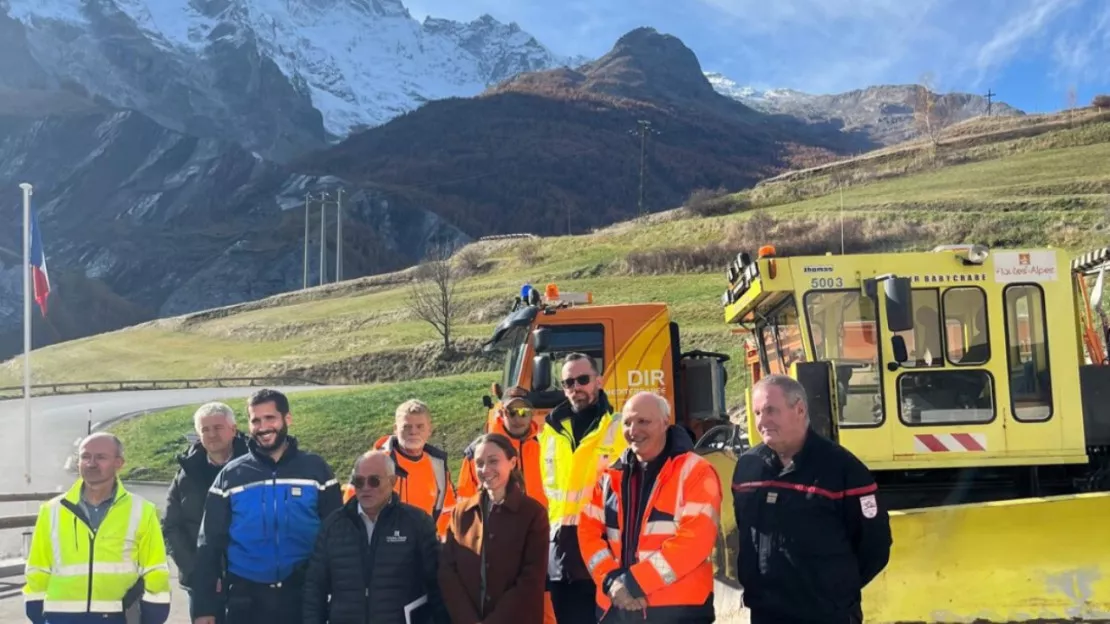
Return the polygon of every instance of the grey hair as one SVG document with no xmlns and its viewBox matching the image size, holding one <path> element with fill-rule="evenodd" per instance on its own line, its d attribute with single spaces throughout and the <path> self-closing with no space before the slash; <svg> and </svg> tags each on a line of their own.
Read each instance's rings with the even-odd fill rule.
<svg viewBox="0 0 1110 624">
<path fill-rule="evenodd" d="M 236 417 L 234 412 L 231 407 L 224 403 L 220 402 L 209 402 L 199 407 L 194 414 L 194 428 L 199 434 L 201 419 L 211 415 L 220 414 L 224 416 L 228 424 L 235 428 L 236 424 Z"/>
<path fill-rule="evenodd" d="M 383 457 L 385 461 L 386 473 L 387 477 L 392 477 L 396 475 L 396 465 L 390 454 L 383 450 L 375 449 L 366 452 L 359 456 L 355 461 L 352 468 L 352 475 L 356 475 L 362 462 L 371 458 L 379 456 Z"/>
<path fill-rule="evenodd" d="M 769 386 L 777 387 L 783 394 L 788 406 L 792 407 L 801 402 L 807 419 L 809 419 L 807 398 L 805 388 L 795 379 L 786 375 L 778 374 L 774 374 L 761 378 L 752 388 L 753 395 L 758 388 Z"/>
<path fill-rule="evenodd" d="M 95 439 L 104 438 L 112 440 L 115 446 L 117 457 L 124 458 L 124 448 L 120 439 L 115 435 L 109 432 L 103 431 L 101 432 L 93 433 L 84 438 L 79 445 L 79 448 L 83 448 L 88 442 Z"/>
</svg>

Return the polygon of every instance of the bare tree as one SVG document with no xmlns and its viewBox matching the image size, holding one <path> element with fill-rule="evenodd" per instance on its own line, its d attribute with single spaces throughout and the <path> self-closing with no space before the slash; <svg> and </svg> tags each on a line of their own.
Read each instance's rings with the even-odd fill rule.
<svg viewBox="0 0 1110 624">
<path fill-rule="evenodd" d="M 926 72 L 920 79 L 915 91 L 914 104 L 914 111 L 915 125 L 919 133 L 929 138 L 935 148 L 939 143 L 939 135 L 944 123 L 944 117 L 942 107 L 938 105 L 938 97 L 935 92 L 935 79 L 931 72 Z"/>
<path fill-rule="evenodd" d="M 433 327 L 443 340 L 444 352 L 449 353 L 453 351 L 452 336 L 458 310 L 455 296 L 459 273 L 452 265 L 450 260 L 453 250 L 451 244 L 437 243 L 430 247 L 424 261 L 417 267 L 415 279 L 410 288 L 408 307 L 416 317 L 426 322 Z"/>
</svg>

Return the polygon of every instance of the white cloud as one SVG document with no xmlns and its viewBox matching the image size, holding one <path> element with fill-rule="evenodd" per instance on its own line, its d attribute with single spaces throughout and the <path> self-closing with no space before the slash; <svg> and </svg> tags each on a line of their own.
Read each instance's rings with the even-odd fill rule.
<svg viewBox="0 0 1110 624">
<path fill-rule="evenodd" d="M 1042 38 L 1047 35 L 1047 25 L 1062 12 L 1075 7 L 1080 0 L 1030 0 L 1023 9 L 1006 21 L 985 44 L 980 47 L 974 63 L 977 74 L 975 84 L 980 84 L 990 72 L 1004 66 L 1019 52 L 1027 41 Z"/>
<path fill-rule="evenodd" d="M 1057 82 L 1070 84 L 1096 82 L 1110 79 L 1110 63 L 1106 59 L 1110 58 L 1110 2 L 1103 5 L 1101 12 L 1096 15 L 1084 17 L 1084 22 L 1091 26 L 1085 34 L 1070 32 L 1057 34 L 1053 42 L 1053 60 L 1055 64 L 1053 75 Z"/>
</svg>

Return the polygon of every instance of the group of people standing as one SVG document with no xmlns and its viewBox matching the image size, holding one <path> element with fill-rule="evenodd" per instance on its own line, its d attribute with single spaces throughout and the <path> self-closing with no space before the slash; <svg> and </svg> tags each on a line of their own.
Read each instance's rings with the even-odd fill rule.
<svg viewBox="0 0 1110 624">
<path fill-rule="evenodd" d="M 220 402 L 203 405 L 193 417 L 200 440 L 180 460 L 181 468 L 170 488 L 163 532 L 189 600 L 193 624 L 416 624 L 530 624 L 599 622 L 704 623 L 715 622 L 713 552 L 717 543 L 723 492 L 716 470 L 695 449 L 685 427 L 672 425 L 667 400 L 649 391 L 631 396 L 616 414 L 603 389 L 603 378 L 591 357 L 572 353 L 563 361 L 561 382 L 566 400 L 538 424 L 522 391 L 511 389 L 502 398 L 497 423 L 466 448 L 457 487 L 452 482 L 446 453 L 427 443 L 434 429 L 429 406 L 413 399 L 396 408 L 395 429 L 355 460 L 348 482 L 341 486 L 322 457 L 302 450 L 288 430 L 293 418 L 287 397 L 274 390 L 259 390 L 248 399 L 248 436 L 239 431 L 232 410 Z M 776 376 L 761 381 L 752 391 L 756 420 L 764 442 L 741 456 L 731 485 L 740 533 L 738 570 L 753 622 L 861 623 L 860 590 L 885 566 L 890 546 L 889 527 L 868 472 L 850 453 L 809 429 L 804 393 L 794 380 Z M 162 535 L 152 535 L 146 515 L 140 515 L 140 552 L 154 553 L 126 579 L 147 583 L 144 598 L 169 607 Z M 51 612 L 50 601 L 33 608 L 31 599 L 52 582 L 48 575 L 28 591 L 28 614 L 35 623 L 81 621 L 74 614 L 99 612 L 92 607 Z M 51 523 L 35 535 L 32 550 L 48 559 Z M 166 614 L 143 603 L 143 624 L 162 624 Z M 118 608 L 97 623 L 125 622 Z M 87 485 L 78 485 L 67 497 L 81 500 Z M 43 511 L 54 524 L 58 509 Z"/>
</svg>

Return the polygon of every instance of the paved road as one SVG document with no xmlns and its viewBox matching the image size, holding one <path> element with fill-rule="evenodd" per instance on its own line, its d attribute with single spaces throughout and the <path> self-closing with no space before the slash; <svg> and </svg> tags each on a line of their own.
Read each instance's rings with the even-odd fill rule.
<svg viewBox="0 0 1110 624">
<path fill-rule="evenodd" d="M 92 422 L 105 421 L 124 413 L 240 397 L 250 392 L 250 388 L 202 388 L 195 389 L 112 392 L 37 397 L 32 399 L 32 465 L 31 484 L 24 480 L 25 466 L 23 401 L 19 399 L 0 401 L 0 471 L 0 492 L 45 491 L 60 491 L 72 484 L 74 475 L 64 469 L 65 460 L 72 454 L 74 442 L 87 433 L 91 409 Z M 18 531 L 0 531 L 0 558 L 19 553 Z M 37 508 L 37 503 L 0 505 L 0 514 L 33 513 Z M 313 386 L 281 388 L 289 393 L 322 388 Z M 183 424 L 183 433 L 189 429 L 189 424 Z"/>
<path fill-rule="evenodd" d="M 104 421 L 125 413 L 242 397 L 250 392 L 251 388 L 201 388 L 195 389 L 112 392 L 37 397 L 32 399 L 32 482 L 28 485 L 24 478 L 24 468 L 23 403 L 21 399 L 0 401 L 0 476 L 0 492 L 45 491 L 62 491 L 72 484 L 74 475 L 64 469 L 65 460 L 73 453 L 73 443 L 87 432 L 91 410 L 92 423 Z M 24 621 L 20 590 L 23 584 L 21 576 L 0 580 L 0 622 Z M 0 531 L 0 559 L 23 556 L 25 537 L 20 529 Z M 169 624 L 186 624 L 188 617 L 183 592 L 176 590 Z M 35 513 L 39 503 L 0 503 L 0 515 Z M 156 486 L 129 486 L 138 493 L 157 503 L 161 509 L 164 503 L 165 488 Z M 318 386 L 278 388 L 287 393 L 327 388 Z M 190 427 L 186 422 L 183 432 Z"/>
</svg>

